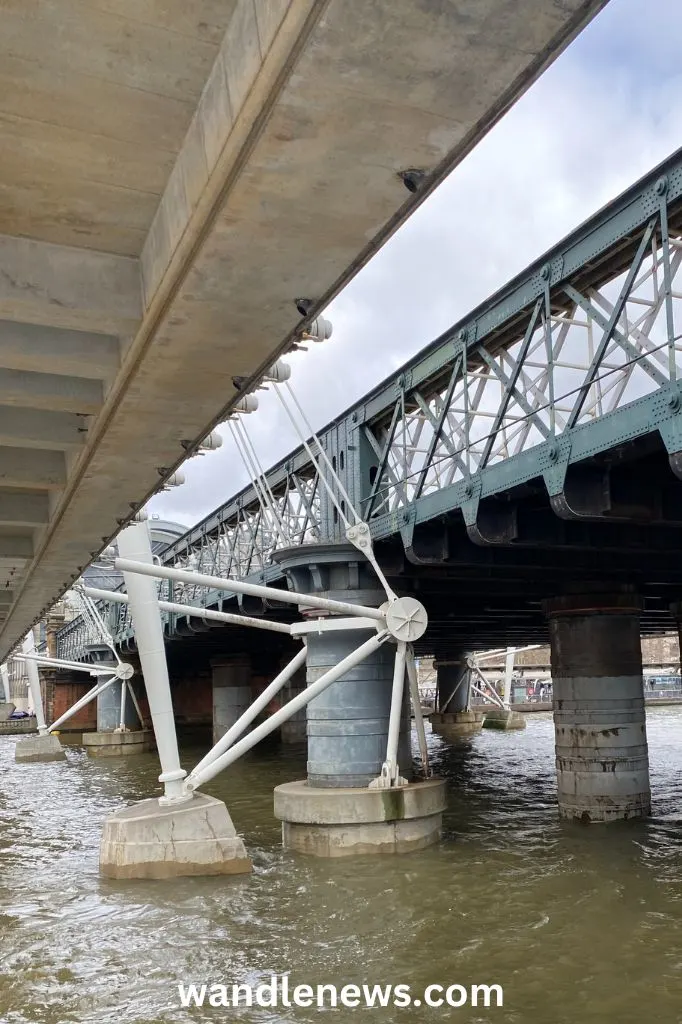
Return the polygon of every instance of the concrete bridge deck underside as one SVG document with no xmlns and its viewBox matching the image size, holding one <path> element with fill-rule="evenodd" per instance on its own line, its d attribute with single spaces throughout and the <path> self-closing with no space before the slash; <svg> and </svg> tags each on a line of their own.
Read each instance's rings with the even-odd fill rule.
<svg viewBox="0 0 682 1024">
<path fill-rule="evenodd" d="M 237 395 L 234 377 L 252 381 L 296 336 L 302 324 L 293 299 L 311 298 L 311 315 L 324 306 L 599 9 L 605 0 L 483 0 L 477 4 L 334 0 L 201 0 L 193 4 L 23 0 L 3 5 L 0 88 L 0 579 L 3 590 L 0 658 L 58 596 L 126 519 L 226 413 Z M 413 167 L 426 173 L 416 193 L 407 192 L 399 173 Z"/>
</svg>

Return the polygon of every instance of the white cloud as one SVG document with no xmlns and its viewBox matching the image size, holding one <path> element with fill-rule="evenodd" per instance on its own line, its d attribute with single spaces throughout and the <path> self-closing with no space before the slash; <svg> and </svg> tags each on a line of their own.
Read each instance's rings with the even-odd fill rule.
<svg viewBox="0 0 682 1024">
<path fill-rule="evenodd" d="M 332 419 L 584 220 L 679 146 L 682 135 L 682 111 L 675 99 L 682 85 L 677 59 L 682 41 L 682 13 L 676 0 L 648 0 L 644 18 L 642 0 L 612 0 L 608 7 L 331 305 L 327 314 L 335 325 L 332 340 L 291 358 L 293 385 L 316 430 Z M 219 452 L 191 460 L 185 467 L 186 485 L 153 499 L 151 510 L 190 525 L 233 495 L 248 481 L 226 426 L 221 428 L 226 443 Z M 249 430 L 264 466 L 271 465 L 299 443 L 272 393 L 261 392 L 261 409 L 248 419 Z"/>
</svg>

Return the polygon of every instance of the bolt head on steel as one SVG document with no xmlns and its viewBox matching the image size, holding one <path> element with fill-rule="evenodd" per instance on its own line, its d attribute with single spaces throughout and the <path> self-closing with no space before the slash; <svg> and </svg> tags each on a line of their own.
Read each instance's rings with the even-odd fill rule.
<svg viewBox="0 0 682 1024">
<path fill-rule="evenodd" d="M 387 627 L 392 636 L 402 642 L 411 643 L 421 638 L 424 634 L 428 625 L 428 618 L 426 610 L 420 602 L 412 597 L 407 596 L 399 598 L 382 607 L 385 617 Z"/>
</svg>

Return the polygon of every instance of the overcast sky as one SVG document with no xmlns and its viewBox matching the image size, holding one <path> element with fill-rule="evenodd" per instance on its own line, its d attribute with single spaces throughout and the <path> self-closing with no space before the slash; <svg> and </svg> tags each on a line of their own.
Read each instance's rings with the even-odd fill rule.
<svg viewBox="0 0 682 1024">
<path fill-rule="evenodd" d="M 679 0 L 611 0 L 606 8 L 338 297 L 326 312 L 334 327 L 332 340 L 287 358 L 292 368 L 292 383 L 315 429 L 324 425 L 613 197 L 682 145 L 682 73 L 678 67 L 682 43 L 682 5 Z M 242 488 L 248 480 L 225 425 L 223 449 L 189 461 L 184 468 L 187 484 L 153 498 L 149 510 L 190 526 Z M 299 444 L 273 395 L 260 391 L 260 410 L 248 418 L 249 433 L 266 468 Z"/>
</svg>

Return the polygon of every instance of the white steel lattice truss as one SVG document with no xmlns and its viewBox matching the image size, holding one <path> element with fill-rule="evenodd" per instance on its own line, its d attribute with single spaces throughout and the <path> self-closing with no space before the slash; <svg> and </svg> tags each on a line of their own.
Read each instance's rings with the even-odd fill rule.
<svg viewBox="0 0 682 1024">
<path fill-rule="evenodd" d="M 664 244 L 654 218 L 643 234 L 638 252 L 629 270 L 599 289 L 580 290 L 567 283 L 563 288 L 565 308 L 560 309 L 548 289 L 518 327 L 515 338 L 494 353 L 481 345 L 462 345 L 454 360 L 448 382 L 435 391 L 405 390 L 396 400 L 391 420 L 365 427 L 365 434 L 379 461 L 379 470 L 363 512 L 366 518 L 392 512 L 427 494 L 473 476 L 479 471 L 529 449 L 576 426 L 597 419 L 677 379 L 680 373 L 680 339 L 682 335 L 682 239 L 675 237 Z"/>
<path fill-rule="evenodd" d="M 317 472 L 309 478 L 293 473 L 288 475 L 280 492 L 273 492 L 273 500 L 269 506 L 262 503 L 240 508 L 234 520 L 222 524 L 216 533 L 204 536 L 192 550 L 177 557 L 174 563 L 177 567 L 237 578 L 244 578 L 269 567 L 273 551 L 289 546 L 298 546 L 319 539 L 320 504 Z M 190 588 L 179 591 L 183 599 L 194 597 L 194 591 Z"/>
</svg>

